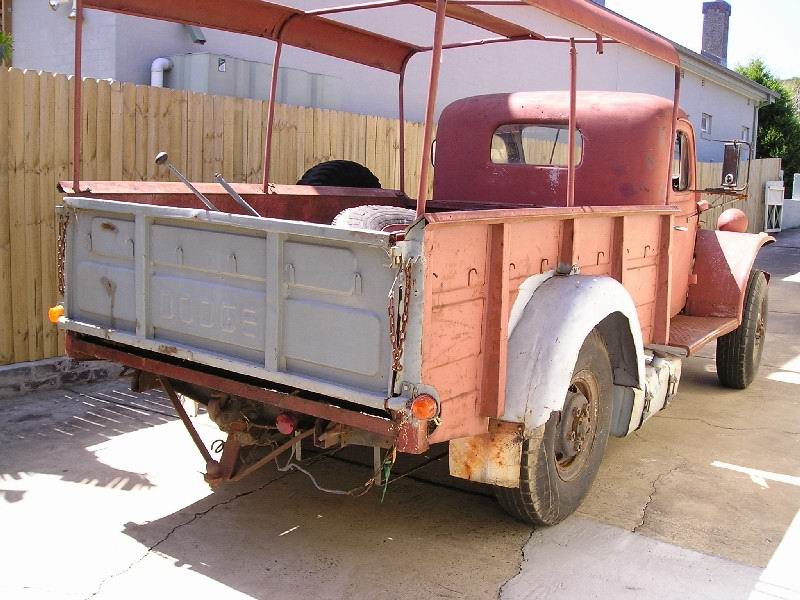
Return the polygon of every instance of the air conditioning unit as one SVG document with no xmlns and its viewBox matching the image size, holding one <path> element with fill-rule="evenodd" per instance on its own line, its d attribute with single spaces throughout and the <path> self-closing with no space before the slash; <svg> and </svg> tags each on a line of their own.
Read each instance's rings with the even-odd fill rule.
<svg viewBox="0 0 800 600">
<path fill-rule="evenodd" d="M 231 56 L 208 53 L 190 53 L 170 56 L 174 67 L 164 73 L 164 87 L 213 94 L 264 100 L 268 100 L 272 68 L 272 64 L 240 59 Z M 302 106 L 333 109 L 339 109 L 344 85 L 340 78 L 282 66 L 279 70 L 279 77 L 276 100 L 280 103 Z"/>
</svg>

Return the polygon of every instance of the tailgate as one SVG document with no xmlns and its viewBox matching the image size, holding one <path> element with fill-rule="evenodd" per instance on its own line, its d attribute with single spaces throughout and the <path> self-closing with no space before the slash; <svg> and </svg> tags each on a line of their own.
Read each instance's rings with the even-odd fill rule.
<svg viewBox="0 0 800 600">
<path fill-rule="evenodd" d="M 390 234 L 342 229 L 328 226 L 206 211 L 82 198 L 66 198 L 61 212 L 67 220 L 63 328 L 250 376 L 381 408 L 389 390 L 391 369 L 387 298 L 396 274 L 390 258 Z"/>
</svg>

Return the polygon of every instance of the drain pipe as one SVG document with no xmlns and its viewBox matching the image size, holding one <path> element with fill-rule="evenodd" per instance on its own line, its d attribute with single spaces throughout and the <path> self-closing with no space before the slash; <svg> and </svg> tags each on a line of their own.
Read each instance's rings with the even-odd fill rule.
<svg viewBox="0 0 800 600">
<path fill-rule="evenodd" d="M 154 59 L 151 65 L 151 78 L 150 85 L 153 87 L 164 87 L 164 72 L 173 69 L 173 63 L 169 58 L 159 57 Z"/>
</svg>

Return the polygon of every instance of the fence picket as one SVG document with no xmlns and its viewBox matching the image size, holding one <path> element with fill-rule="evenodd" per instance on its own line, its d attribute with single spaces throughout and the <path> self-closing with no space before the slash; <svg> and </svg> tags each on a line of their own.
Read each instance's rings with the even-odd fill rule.
<svg viewBox="0 0 800 600">
<path fill-rule="evenodd" d="M 10 169 L 9 158 L 9 148 L 13 140 L 9 136 L 9 71 L 5 68 L 0 68 L 0 140 L 6 140 L 10 143 L 0 143 L 0 364 L 6 364 L 13 361 L 14 353 L 14 341 L 11 284 L 11 242 L 10 215 L 9 176 Z"/>
<path fill-rule="evenodd" d="M 28 261 L 28 266 L 25 277 L 18 282 L 26 288 L 27 299 L 26 308 L 28 324 L 27 335 L 29 354 L 29 360 L 37 360 L 43 357 L 42 337 L 44 324 L 40 309 L 42 301 L 41 276 L 40 266 L 42 257 L 40 225 L 41 211 L 39 199 L 40 190 L 39 171 L 39 146 L 40 106 L 39 99 L 40 89 L 38 72 L 26 71 L 24 75 L 24 151 L 23 156 L 25 187 L 24 202 L 26 242 L 26 250 Z"/>
</svg>

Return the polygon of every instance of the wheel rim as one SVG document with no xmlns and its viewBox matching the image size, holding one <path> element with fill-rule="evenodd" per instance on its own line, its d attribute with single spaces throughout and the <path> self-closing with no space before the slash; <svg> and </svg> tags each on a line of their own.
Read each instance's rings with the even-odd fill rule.
<svg viewBox="0 0 800 600">
<path fill-rule="evenodd" d="M 591 452 L 596 435 L 599 389 L 599 385 L 594 375 L 587 369 L 573 376 L 561 415 L 555 452 L 555 465 L 560 478 L 565 481 L 573 480 L 580 475 Z"/>
<path fill-rule="evenodd" d="M 755 354 L 758 355 L 762 346 L 766 331 L 766 323 L 765 312 L 762 305 L 759 311 L 755 332 L 754 345 Z"/>
</svg>

